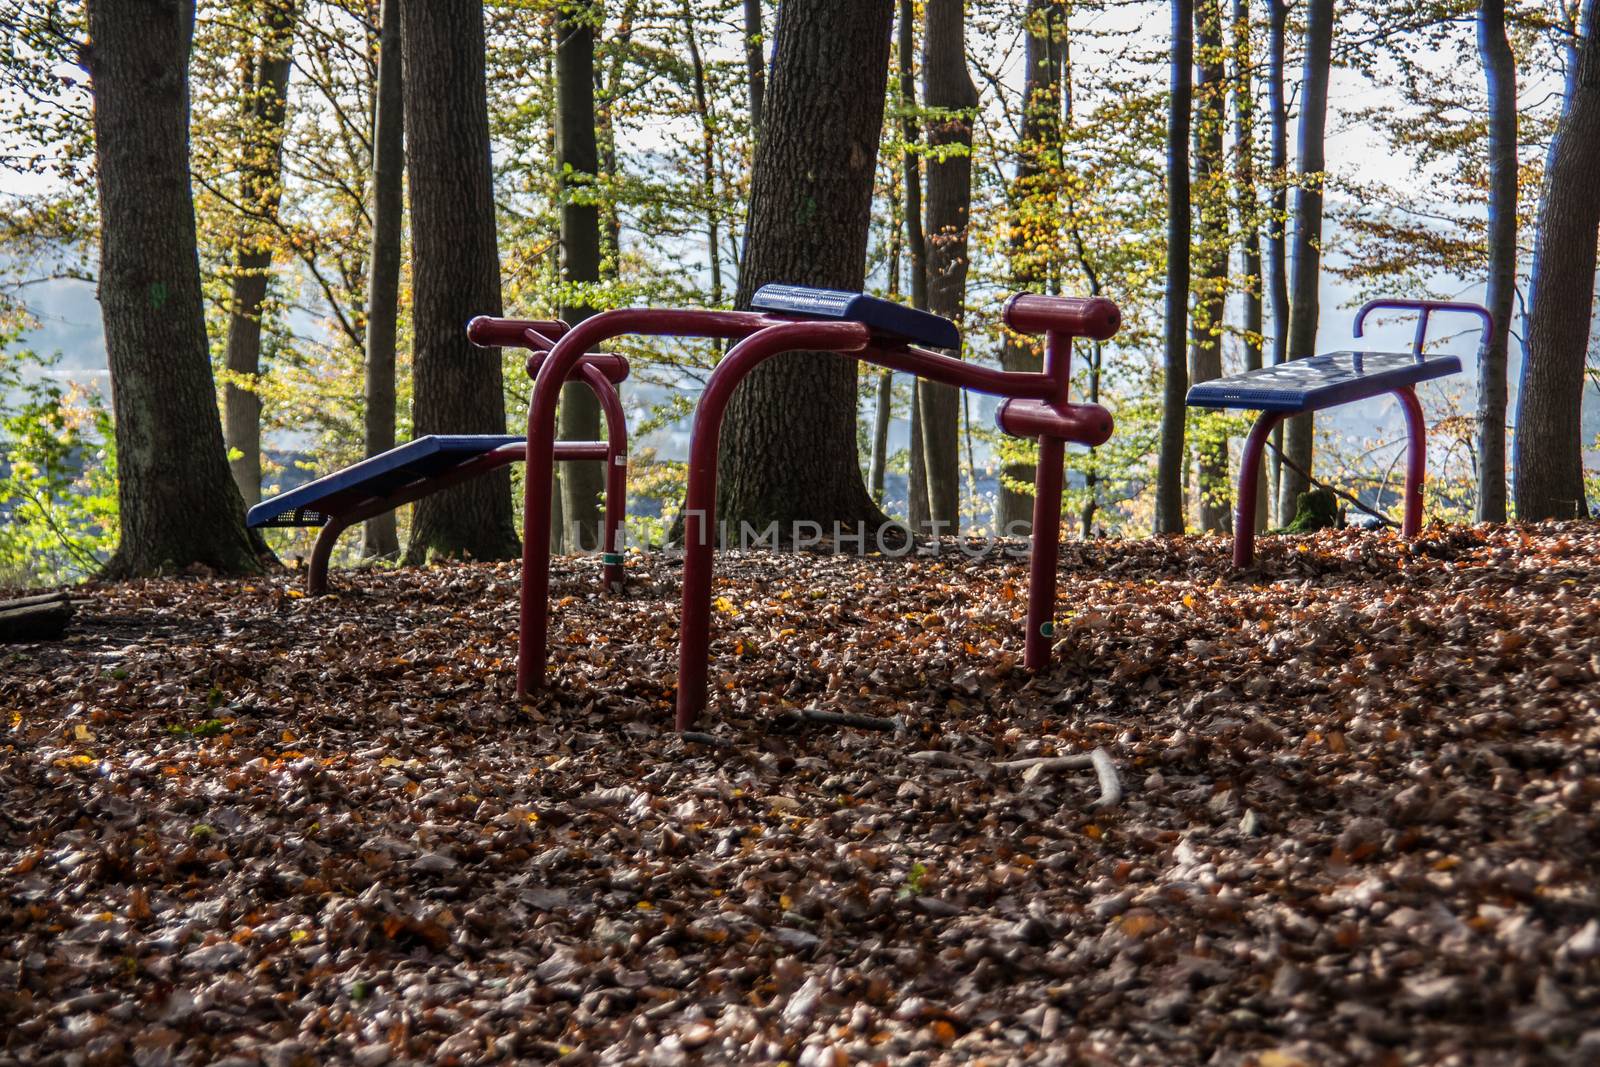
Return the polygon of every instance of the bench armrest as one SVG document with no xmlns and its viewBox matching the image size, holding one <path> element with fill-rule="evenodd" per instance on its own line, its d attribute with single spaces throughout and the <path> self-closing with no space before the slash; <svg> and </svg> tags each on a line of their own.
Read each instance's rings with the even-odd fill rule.
<svg viewBox="0 0 1600 1067">
<path fill-rule="evenodd" d="M 1354 337 L 1363 337 L 1364 321 L 1370 312 L 1381 309 L 1414 310 L 1421 312 L 1414 338 L 1412 354 L 1416 360 L 1422 361 L 1430 315 L 1435 311 L 1472 314 L 1477 316 L 1483 321 L 1485 342 L 1494 329 L 1492 314 L 1483 306 L 1470 302 L 1425 300 L 1398 298 L 1379 298 L 1367 302 L 1357 312 L 1354 325 Z"/>
<path fill-rule="evenodd" d="M 1035 335 L 1053 331 L 1068 336 L 1104 340 L 1114 335 L 1121 326 L 1120 310 L 1113 301 L 1100 297 L 1058 297 L 1021 293 L 1012 296 L 1006 303 L 1003 312 L 1004 321 L 1014 332 Z"/>
</svg>

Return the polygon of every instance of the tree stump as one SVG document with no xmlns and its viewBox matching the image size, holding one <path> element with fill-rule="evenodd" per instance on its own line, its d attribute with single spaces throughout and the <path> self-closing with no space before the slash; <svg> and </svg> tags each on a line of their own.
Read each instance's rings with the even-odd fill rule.
<svg viewBox="0 0 1600 1067">
<path fill-rule="evenodd" d="M 0 642 L 19 642 L 56 640 L 62 636 L 74 610 L 73 605 L 65 592 L 58 592 L 0 602 Z"/>
</svg>

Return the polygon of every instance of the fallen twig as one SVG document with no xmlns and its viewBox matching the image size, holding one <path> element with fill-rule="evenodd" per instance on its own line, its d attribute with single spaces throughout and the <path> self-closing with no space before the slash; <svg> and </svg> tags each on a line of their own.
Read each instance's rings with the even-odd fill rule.
<svg viewBox="0 0 1600 1067">
<path fill-rule="evenodd" d="M 1047 773 L 1094 768 L 1102 794 L 1091 806 L 1095 808 L 1109 808 L 1121 803 L 1123 791 L 1114 761 L 1103 748 L 1096 748 L 1092 752 L 1053 757 L 1036 757 L 1005 761 L 992 762 L 963 756 L 943 750 L 926 750 L 909 753 L 905 758 L 930 766 L 959 769 L 984 774 L 995 772 L 1023 772 L 1026 780 L 1031 783 Z"/>
<path fill-rule="evenodd" d="M 1120 803 L 1123 794 L 1119 776 L 1114 763 L 1108 753 L 1102 748 L 1097 747 L 1089 754 L 1101 788 L 1101 797 L 1091 806 L 1095 808 L 1110 808 Z"/>
<path fill-rule="evenodd" d="M 812 723 L 890 732 L 904 732 L 906 728 L 904 720 L 898 716 L 886 718 L 850 713 L 808 708 L 779 713 L 779 720 L 795 724 Z"/>
<path fill-rule="evenodd" d="M 1326 490 L 1360 510 L 1380 521 L 1383 525 L 1397 529 L 1401 528 L 1401 524 L 1368 506 L 1352 495 L 1319 479 L 1290 459 L 1275 445 L 1269 440 L 1267 445 L 1282 463 L 1304 478 L 1310 483 Z"/>
</svg>

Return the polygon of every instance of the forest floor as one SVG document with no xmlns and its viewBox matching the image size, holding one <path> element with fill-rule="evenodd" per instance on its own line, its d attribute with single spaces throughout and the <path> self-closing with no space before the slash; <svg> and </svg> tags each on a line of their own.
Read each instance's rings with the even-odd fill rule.
<svg viewBox="0 0 1600 1067">
<path fill-rule="evenodd" d="M 1233 577 L 1220 538 L 1072 544 L 1064 548 L 1057 665 L 1033 678 L 1018 663 L 1026 573 L 1018 560 L 944 554 L 914 561 L 764 553 L 723 557 L 717 592 L 713 707 L 690 742 L 669 729 L 679 568 L 665 556 L 635 559 L 627 597 L 594 597 L 595 560 L 557 562 L 556 664 L 547 696 L 524 711 L 511 698 L 517 569 L 510 564 L 336 574 L 337 598 L 305 599 L 293 574 L 242 581 L 185 578 L 91 587 L 68 641 L 0 650 L 0 1064 L 652 1063 L 1028 1063 L 1281 1066 L 1600 1063 L 1600 529 L 1569 526 L 1430 530 L 1415 544 L 1354 530 L 1266 540 L 1258 569 Z M 1101 749 L 1114 759 L 1126 795 L 1104 807 L 1094 769 L 1001 769 L 996 762 Z M 899 732 L 795 721 L 806 708 L 901 719 Z"/>
</svg>

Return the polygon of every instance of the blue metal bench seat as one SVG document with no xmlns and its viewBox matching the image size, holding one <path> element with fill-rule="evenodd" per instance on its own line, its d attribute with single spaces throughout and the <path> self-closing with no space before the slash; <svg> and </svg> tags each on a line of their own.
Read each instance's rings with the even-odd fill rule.
<svg viewBox="0 0 1600 1067">
<path fill-rule="evenodd" d="M 1481 318 L 1486 340 L 1492 329 L 1492 318 L 1485 308 L 1472 303 L 1395 299 L 1370 300 L 1357 312 L 1354 335 L 1361 338 L 1366 315 L 1378 309 L 1414 310 L 1420 313 L 1411 353 L 1344 351 L 1316 356 L 1200 383 L 1188 390 L 1187 405 L 1195 407 L 1261 411 L 1246 441 L 1241 458 L 1234 526 L 1234 566 L 1244 568 L 1253 561 L 1257 496 L 1262 452 L 1272 431 L 1284 418 L 1390 393 L 1399 401 L 1406 420 L 1408 439 L 1403 535 L 1416 536 L 1422 523 L 1422 488 L 1426 471 L 1426 423 L 1414 388 L 1419 383 L 1459 373 L 1463 364 L 1457 356 L 1425 357 L 1424 348 L 1430 315 L 1435 312 L 1464 312 Z"/>
<path fill-rule="evenodd" d="M 1320 410 L 1410 387 L 1424 381 L 1460 373 L 1463 364 L 1457 356 L 1436 356 L 1420 361 L 1410 353 L 1341 351 L 1259 369 L 1194 385 L 1188 392 L 1187 405 L 1194 407 L 1255 410 L 1291 414 Z"/>
<path fill-rule="evenodd" d="M 388 498 L 407 487 L 439 477 L 464 463 L 510 445 L 522 445 L 524 437 L 505 435 L 427 435 L 253 506 L 247 514 L 247 525 L 252 528 L 321 526 L 352 506 L 370 500 Z"/>
<path fill-rule="evenodd" d="M 953 322 L 940 316 L 862 293 L 779 284 L 767 284 L 758 289 L 751 302 L 752 307 L 759 310 L 812 318 L 860 322 L 881 337 L 903 343 L 908 342 L 937 348 L 959 349 L 961 345 L 959 330 Z"/>
</svg>

